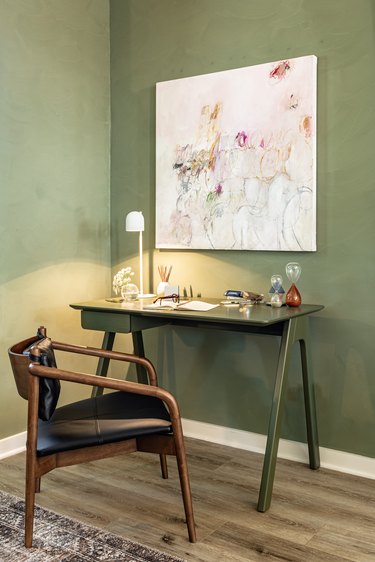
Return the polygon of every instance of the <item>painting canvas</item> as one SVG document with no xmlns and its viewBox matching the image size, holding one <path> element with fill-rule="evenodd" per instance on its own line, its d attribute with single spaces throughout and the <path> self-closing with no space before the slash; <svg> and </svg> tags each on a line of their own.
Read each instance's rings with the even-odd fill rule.
<svg viewBox="0 0 375 562">
<path fill-rule="evenodd" d="M 218 249 L 273 251 L 316 251 L 316 57 L 311 55 L 243 68 L 158 83 L 156 89 L 156 248 L 184 249 Z"/>
</svg>

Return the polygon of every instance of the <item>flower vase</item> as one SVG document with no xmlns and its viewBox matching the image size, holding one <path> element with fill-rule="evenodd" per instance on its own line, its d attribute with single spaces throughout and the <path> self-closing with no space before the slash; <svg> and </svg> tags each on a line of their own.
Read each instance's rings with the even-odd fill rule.
<svg viewBox="0 0 375 562">
<path fill-rule="evenodd" d="M 301 296 L 295 284 L 293 283 L 288 291 L 286 295 L 286 304 L 289 306 L 293 307 L 297 307 L 301 305 L 302 301 Z"/>
</svg>

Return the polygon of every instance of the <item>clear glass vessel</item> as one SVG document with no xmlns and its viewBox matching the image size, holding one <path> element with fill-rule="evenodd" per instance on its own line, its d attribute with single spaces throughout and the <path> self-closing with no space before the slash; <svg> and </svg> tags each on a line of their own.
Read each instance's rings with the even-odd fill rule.
<svg viewBox="0 0 375 562">
<path fill-rule="evenodd" d="M 296 262 L 291 262 L 286 265 L 286 273 L 288 278 L 292 284 L 288 291 L 286 295 L 286 303 L 288 306 L 297 307 L 301 305 L 302 299 L 296 284 L 300 277 L 301 273 L 301 266 Z"/>
<path fill-rule="evenodd" d="M 139 289 L 136 285 L 132 283 L 129 283 L 121 287 L 121 295 L 123 299 L 127 302 L 135 301 L 138 297 L 139 293 Z"/>
<path fill-rule="evenodd" d="M 271 284 L 272 286 L 270 292 L 270 300 L 271 306 L 276 307 L 281 307 L 283 303 L 283 296 L 285 292 L 282 286 L 282 275 L 276 274 L 271 277 Z"/>
</svg>

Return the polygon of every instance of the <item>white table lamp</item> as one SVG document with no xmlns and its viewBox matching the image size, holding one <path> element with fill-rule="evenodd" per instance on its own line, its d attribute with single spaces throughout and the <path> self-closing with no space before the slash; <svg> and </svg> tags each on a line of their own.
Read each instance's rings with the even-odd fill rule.
<svg viewBox="0 0 375 562">
<path fill-rule="evenodd" d="M 139 298 L 145 298 L 155 296 L 152 294 L 144 294 L 143 289 L 143 248 L 142 233 L 144 230 L 144 217 L 141 211 L 132 211 L 127 214 L 125 224 L 125 228 L 127 232 L 139 232 L 139 259 L 140 281 L 140 285 L 139 287 L 140 291 Z"/>
</svg>

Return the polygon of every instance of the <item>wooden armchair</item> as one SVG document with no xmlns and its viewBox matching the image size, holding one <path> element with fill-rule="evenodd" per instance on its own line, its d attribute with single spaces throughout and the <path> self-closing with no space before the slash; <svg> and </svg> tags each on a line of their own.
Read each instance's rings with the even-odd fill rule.
<svg viewBox="0 0 375 562">
<path fill-rule="evenodd" d="M 45 328 L 40 328 L 36 336 L 13 345 L 8 351 L 18 391 L 21 397 L 28 400 L 28 413 L 26 459 L 25 520 L 25 547 L 32 547 L 35 493 L 40 491 L 40 480 L 43 475 L 57 468 L 110 457 L 136 451 L 151 452 L 160 454 L 162 477 L 168 478 L 166 455 L 176 456 L 188 532 L 190 542 L 196 542 L 196 535 L 189 478 L 179 408 L 175 398 L 167 391 L 157 386 L 157 375 L 151 362 L 147 359 L 129 354 L 56 342 L 46 338 Z M 59 369 L 55 365 L 53 350 L 57 350 L 138 364 L 144 367 L 148 375 L 149 385 Z M 53 409 L 58 398 L 60 381 L 64 381 L 100 387 L 114 391 Z"/>
</svg>

